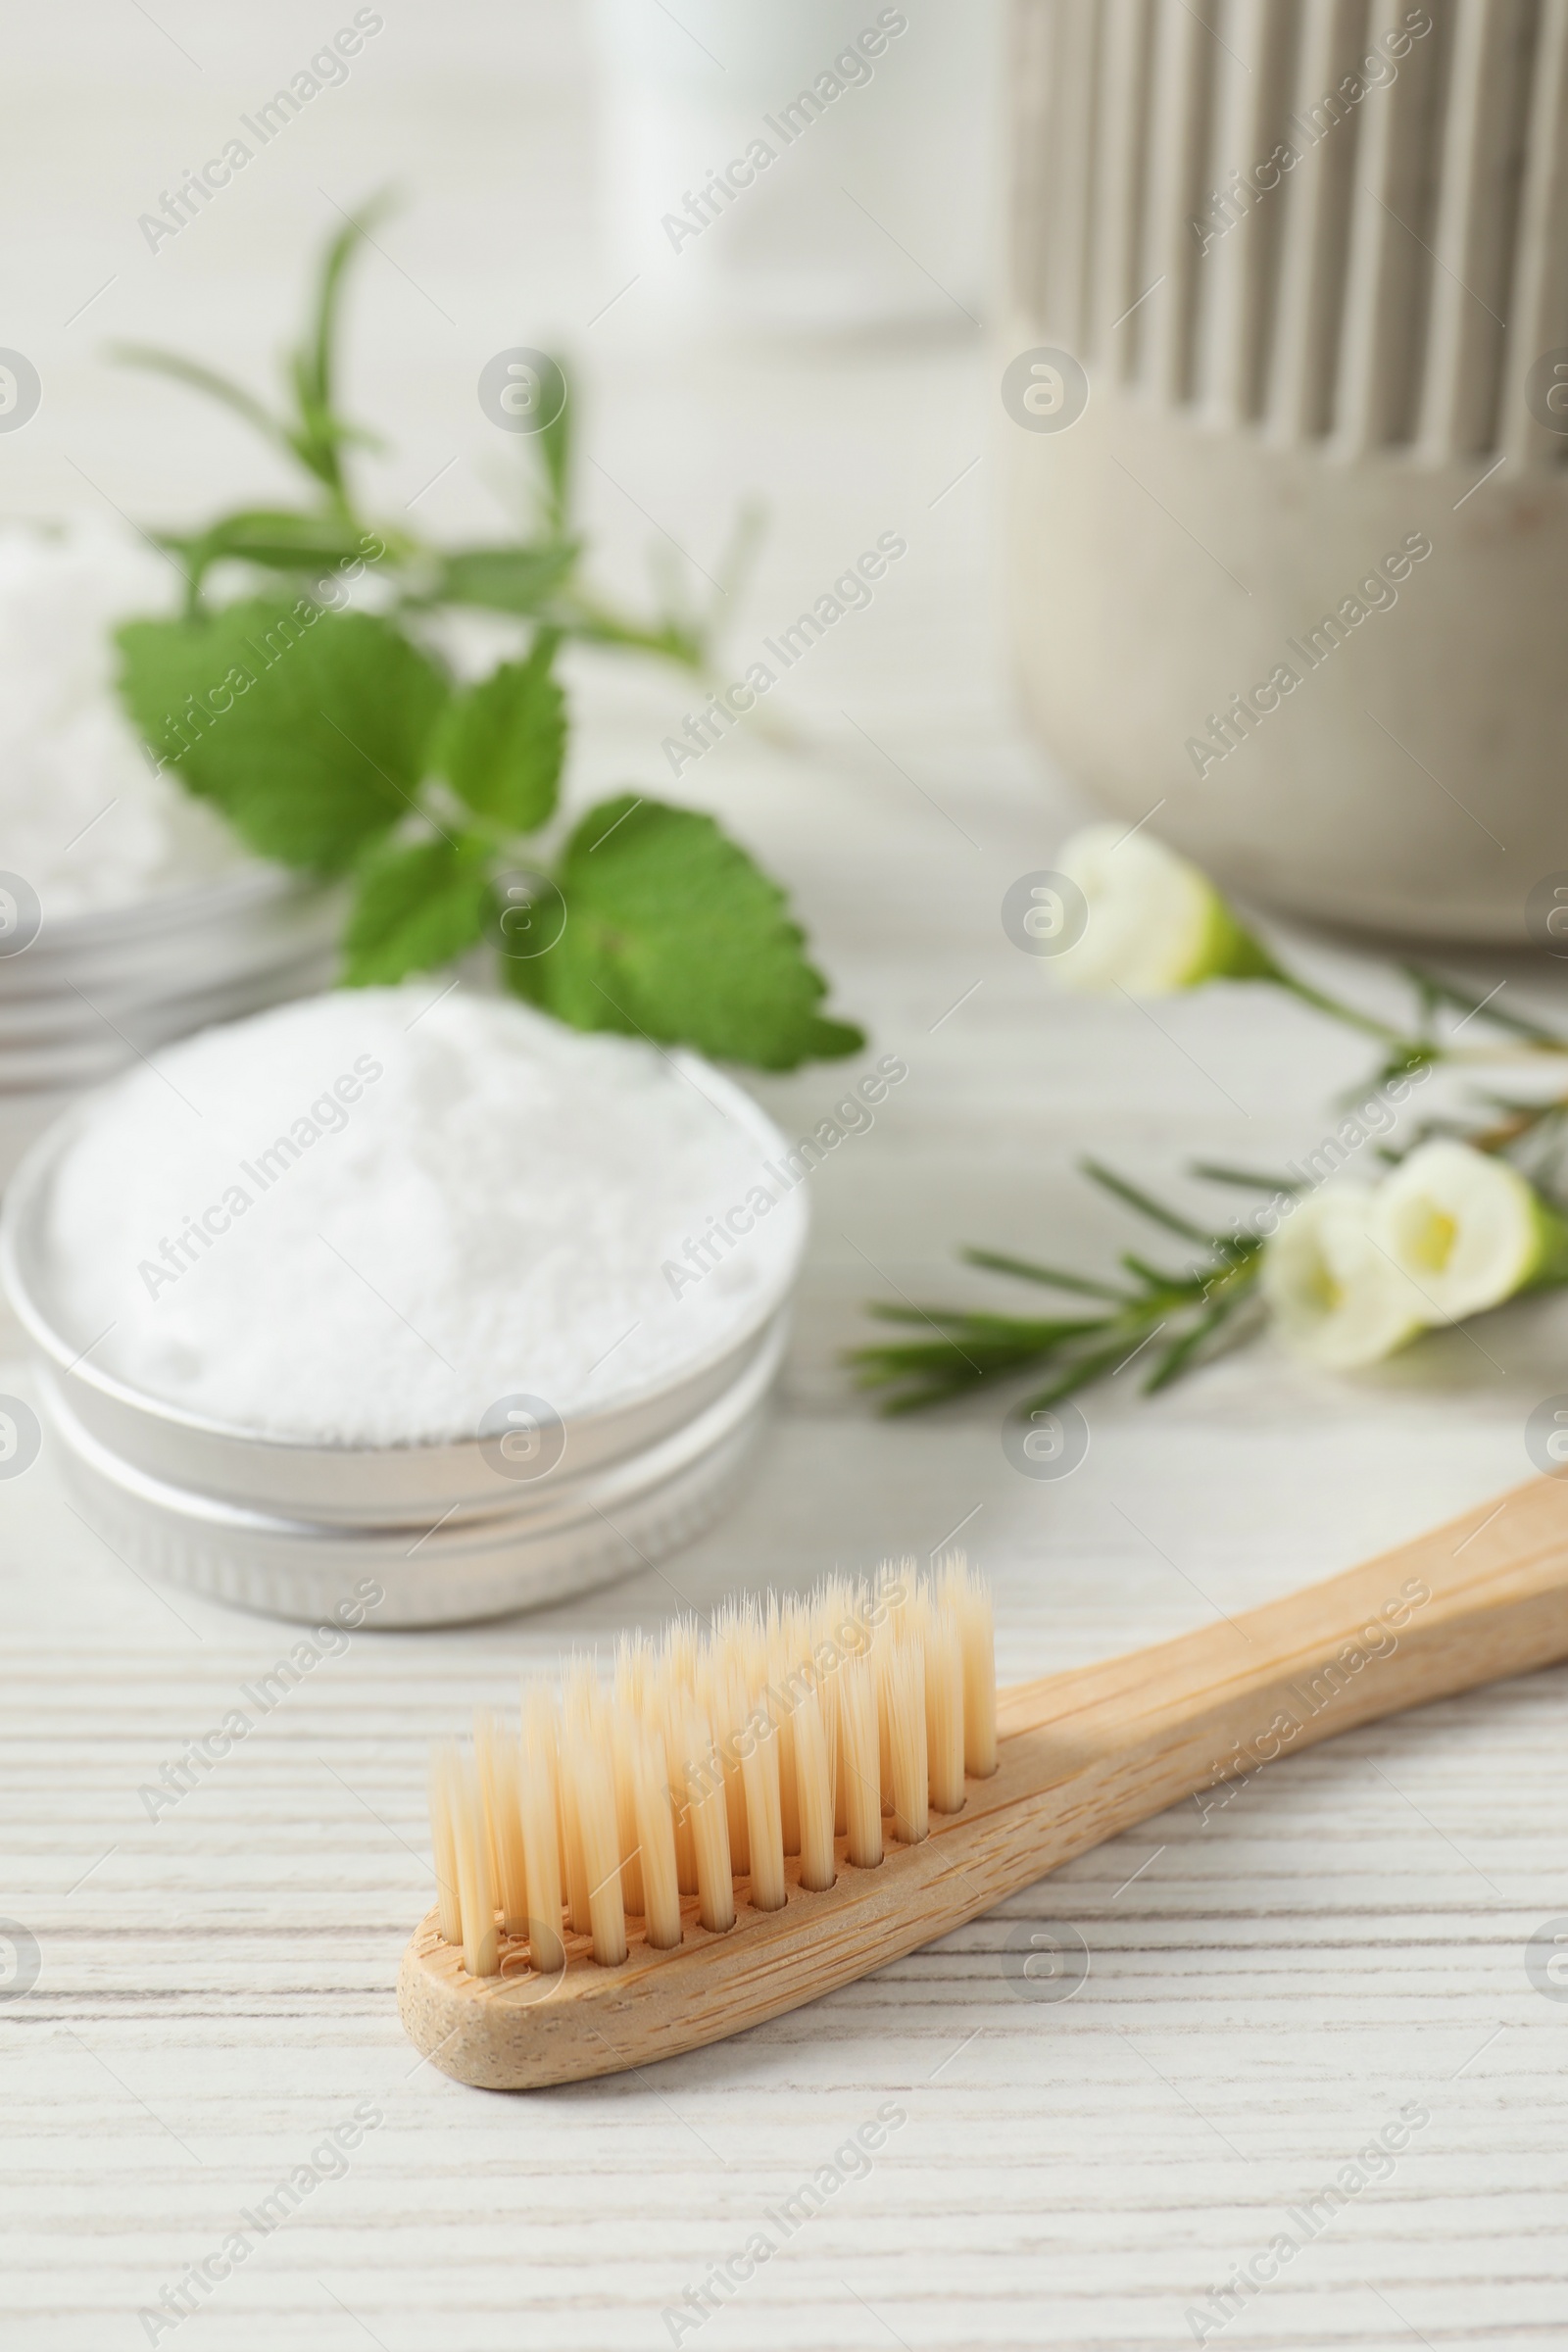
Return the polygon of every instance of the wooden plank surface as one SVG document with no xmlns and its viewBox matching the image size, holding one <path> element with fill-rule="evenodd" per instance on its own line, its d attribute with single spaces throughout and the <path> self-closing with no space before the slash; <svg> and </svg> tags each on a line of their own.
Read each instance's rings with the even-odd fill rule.
<svg viewBox="0 0 1568 2352">
<path fill-rule="evenodd" d="M 405 169 L 417 197 L 364 289 L 358 396 L 397 433 L 377 493 L 393 513 L 459 458 L 414 512 L 433 530 L 493 528 L 499 459 L 470 396 L 479 364 L 518 335 L 572 337 L 588 383 L 589 499 L 613 579 L 662 526 L 710 566 L 737 496 L 764 492 L 773 531 L 731 636 L 738 662 L 888 528 L 910 552 L 775 698 L 795 746 L 736 740 L 681 777 L 790 879 L 841 999 L 910 1070 L 876 1118 L 812 1179 L 815 1232 L 780 1408 L 734 1515 L 662 1570 L 533 1619 L 435 1635 L 364 1636 L 317 1665 L 179 1804 L 150 1820 L 138 1793 L 294 1642 L 290 1631 L 143 1585 L 65 1509 L 48 1457 L 0 1490 L 0 1909 L 37 1939 L 36 1986 L 0 2006 L 0 2343 L 19 2352 L 112 2352 L 149 2340 L 137 2313 L 240 2230 L 246 2254 L 164 2341 L 220 2351 L 626 2352 L 699 2339 L 705 2352 L 1004 2347 L 1559 2345 L 1568 2335 L 1563 2248 L 1568 2005 L 1531 1983 L 1526 1944 L 1568 1908 L 1561 1670 L 1367 1728 L 1142 1827 L 948 1938 L 808 2011 L 635 2076 L 520 2097 L 470 2092 L 415 2062 L 393 2004 L 399 1952 L 430 1897 L 421 1793 L 427 1741 L 564 1649 L 748 1584 L 796 1583 L 961 1536 L 996 1583 L 1003 1675 L 1020 1680 L 1209 1622 L 1396 1543 L 1525 1477 L 1524 1418 L 1563 1378 L 1568 1311 L 1540 1302 L 1442 1339 L 1352 1388 L 1301 1373 L 1269 1350 L 1232 1358 L 1151 1405 L 1115 1385 L 1092 1402 L 1089 1459 L 1059 1485 L 1021 1479 L 1001 1451 L 998 1401 L 889 1425 L 849 1393 L 836 1360 L 868 1296 L 1009 1296 L 950 1260 L 960 1240 L 1107 1262 L 1125 1227 L 1072 1173 L 1088 1150 L 1152 1182 L 1198 1152 L 1270 1164 L 1313 1145 L 1361 1057 L 1306 1015 L 1244 991 L 1151 1008 L 1059 1002 L 1001 932 L 999 901 L 1082 812 L 1011 721 L 990 557 L 997 366 L 979 344 L 932 337 L 791 351 L 714 343 L 619 305 L 589 247 L 583 55 L 564 10 L 444 12 L 441 28 L 391 22 L 382 51 L 176 247 L 138 257 L 133 214 L 326 27 L 291 4 L 220 56 L 205 15 L 164 4 L 158 18 L 204 62 L 201 77 L 135 13 L 93 7 L 99 61 L 36 25 L 24 36 L 12 163 L 17 325 L 59 391 L 7 455 L 16 506 L 42 513 L 97 495 L 159 517 L 255 487 L 228 428 L 114 378 L 89 356 L 112 333 L 173 336 L 263 365 L 326 205 Z M 631 775 L 669 790 L 658 746 L 686 707 L 678 680 L 581 663 L 573 801 Z M 756 1090 L 793 1132 L 820 1119 L 840 1082 L 820 1068 Z M 1288 2231 L 1300 2248 L 1216 2330 L 1211 2290 Z M 772 2252 L 724 2286 L 699 2327 L 685 2300 L 764 2231 Z M 269 2231 L 245 2220 L 293 2177 L 298 2207 Z M 1313 946 L 1320 971 L 1374 987 L 1354 956 Z M 120 281 L 69 334 L 59 321 L 114 270 Z"/>
</svg>

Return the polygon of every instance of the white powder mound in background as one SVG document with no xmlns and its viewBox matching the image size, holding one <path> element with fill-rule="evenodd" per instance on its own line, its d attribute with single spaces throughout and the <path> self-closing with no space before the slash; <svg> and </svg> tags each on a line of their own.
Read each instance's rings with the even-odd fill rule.
<svg viewBox="0 0 1568 2352">
<path fill-rule="evenodd" d="M 0 865 L 27 879 L 39 897 L 46 921 L 90 912 L 205 879 L 238 862 L 244 854 L 215 813 L 194 802 L 172 777 L 155 774 L 120 704 L 114 683 L 120 659 L 112 631 L 123 618 L 161 616 L 178 608 L 181 583 L 172 565 L 128 532 L 85 518 L 54 532 L 19 523 L 0 527 Z"/>
<path fill-rule="evenodd" d="M 54 1176 L 48 1209 L 48 1283 L 71 1335 L 100 1368 L 158 1397 L 232 1426 L 296 1440 L 377 1445 L 472 1438 L 484 1410 L 509 1394 L 539 1396 L 561 1414 L 606 1408 L 677 1373 L 752 1325 L 782 1295 L 805 1240 L 805 1189 L 764 1170 L 783 1139 L 760 1140 L 716 1102 L 716 1077 L 700 1061 L 620 1038 L 580 1035 L 516 1004 L 455 992 L 432 1004 L 429 984 L 332 993 L 191 1037 L 102 1094 Z M 685 1248 L 738 1206 L 754 1227 L 697 1276 Z"/>
</svg>

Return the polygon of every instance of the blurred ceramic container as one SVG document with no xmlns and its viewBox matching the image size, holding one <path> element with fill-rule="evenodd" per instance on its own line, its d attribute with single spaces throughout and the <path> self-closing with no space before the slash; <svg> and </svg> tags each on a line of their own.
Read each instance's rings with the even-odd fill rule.
<svg viewBox="0 0 1568 2352">
<path fill-rule="evenodd" d="M 1559 774 L 1568 726 L 1568 669 L 1558 650 L 1568 572 L 1568 12 L 1566 0 L 1013 0 L 1012 318 L 1001 384 L 1015 647 L 1023 693 L 1045 743 L 1112 808 L 1156 828 L 1232 885 L 1310 916 L 1411 935 L 1524 945 L 1530 893 L 1568 876 L 1568 805 Z"/>
</svg>

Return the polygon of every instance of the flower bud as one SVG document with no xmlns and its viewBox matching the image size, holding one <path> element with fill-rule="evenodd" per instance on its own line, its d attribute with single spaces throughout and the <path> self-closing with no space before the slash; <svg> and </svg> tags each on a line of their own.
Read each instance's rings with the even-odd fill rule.
<svg viewBox="0 0 1568 2352">
<path fill-rule="evenodd" d="M 1410 1341 L 1426 1322 L 1419 1294 L 1368 1230 L 1378 1197 L 1372 1187 L 1343 1183 L 1298 1201 L 1264 1250 L 1259 1288 L 1289 1346 L 1307 1360 L 1332 1370 L 1351 1370 L 1379 1361 Z"/>
<path fill-rule="evenodd" d="M 1070 838 L 1057 857 L 1056 865 L 1082 892 L 1089 913 L 1082 939 L 1054 959 L 1052 969 L 1062 985 L 1078 993 L 1108 993 L 1119 988 L 1134 996 L 1153 997 L 1190 989 L 1216 978 L 1278 978 L 1278 969 L 1268 952 L 1237 919 L 1227 903 L 1200 869 L 1147 834 L 1108 824 L 1086 827 Z"/>
<path fill-rule="evenodd" d="M 1371 1226 L 1372 1236 L 1407 1277 L 1422 1301 L 1424 1320 L 1432 1324 L 1456 1319 L 1490 1308 L 1525 1290 L 1568 1280 L 1568 1224 L 1509 1163 L 1455 1140 L 1437 1140 L 1417 1148 L 1380 1189 Z"/>
</svg>

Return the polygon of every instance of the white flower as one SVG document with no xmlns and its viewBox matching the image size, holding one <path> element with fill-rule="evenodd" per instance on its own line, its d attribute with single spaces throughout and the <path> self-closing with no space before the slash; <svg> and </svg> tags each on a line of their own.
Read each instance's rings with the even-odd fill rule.
<svg viewBox="0 0 1568 2352">
<path fill-rule="evenodd" d="M 1054 974 L 1069 990 L 1108 993 L 1118 987 L 1135 996 L 1158 996 L 1194 987 L 1214 977 L 1272 976 L 1272 959 L 1237 921 L 1223 898 L 1197 867 L 1146 834 L 1109 824 L 1086 827 L 1071 837 L 1058 855 L 1056 866 L 1082 893 L 1088 911 L 1082 937 L 1053 960 Z"/>
<path fill-rule="evenodd" d="M 1511 1165 L 1458 1141 L 1437 1140 L 1416 1149 L 1379 1191 L 1371 1228 L 1373 1237 L 1414 1285 L 1429 1324 L 1460 1318 L 1494 1306 L 1525 1288 L 1563 1278 L 1568 1233 L 1562 1220 Z"/>
<path fill-rule="evenodd" d="M 1426 1320 L 1420 1296 L 1369 1231 L 1379 1197 L 1372 1187 L 1345 1183 L 1298 1201 L 1268 1245 L 1263 1255 L 1259 1286 L 1288 1342 L 1302 1357 L 1330 1369 L 1350 1370 L 1381 1360 L 1414 1337 Z"/>
</svg>

